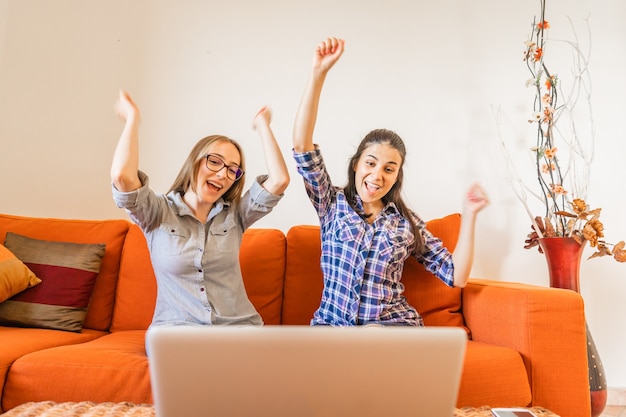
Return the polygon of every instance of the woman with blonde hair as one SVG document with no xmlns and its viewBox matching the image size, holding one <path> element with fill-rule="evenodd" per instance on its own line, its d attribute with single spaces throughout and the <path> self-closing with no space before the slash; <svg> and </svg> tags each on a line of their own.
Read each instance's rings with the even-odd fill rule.
<svg viewBox="0 0 626 417">
<path fill-rule="evenodd" d="M 140 114 L 138 107 L 126 92 L 121 90 L 114 110 L 125 123 L 114 154 L 111 171 L 113 197 L 118 207 L 125 209 L 131 218 L 142 230 L 146 238 L 157 282 L 157 299 L 151 326 L 166 325 L 220 325 L 225 324 L 262 325 L 262 319 L 248 298 L 244 285 L 239 263 L 239 249 L 244 231 L 256 221 L 268 214 L 281 198 L 289 182 L 288 171 L 270 126 L 272 113 L 265 107 L 258 112 L 253 121 L 254 129 L 259 133 L 264 151 L 268 174 L 257 177 L 244 194 L 245 161 L 242 149 L 236 141 L 225 136 L 214 135 L 203 138 L 194 146 L 167 194 L 159 194 L 150 189 L 148 176 L 139 170 L 138 137 Z"/>
</svg>

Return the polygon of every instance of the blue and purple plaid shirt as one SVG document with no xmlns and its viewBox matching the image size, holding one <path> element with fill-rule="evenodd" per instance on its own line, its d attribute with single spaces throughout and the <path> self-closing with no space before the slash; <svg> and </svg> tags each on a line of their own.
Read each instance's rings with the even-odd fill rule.
<svg viewBox="0 0 626 417">
<path fill-rule="evenodd" d="M 409 304 L 403 295 L 404 289 L 401 279 L 405 260 L 412 255 L 448 286 L 453 286 L 454 269 L 451 255 L 441 242 L 428 231 L 424 222 L 415 213 L 410 220 L 403 217 L 393 203 L 389 203 L 370 225 L 348 204 L 342 189 L 333 186 L 318 147 L 314 151 L 294 154 L 299 174 L 303 177 L 307 193 L 320 219 L 321 237 L 321 267 L 324 278 L 324 288 L 320 306 L 314 314 L 311 325 L 352 326 L 374 323 L 386 325 L 398 324 L 402 325 L 423 326 L 423 320 L 417 311 Z M 410 252 L 413 246 L 414 236 L 409 221 L 415 221 L 424 238 L 425 250 L 420 256 Z"/>
</svg>

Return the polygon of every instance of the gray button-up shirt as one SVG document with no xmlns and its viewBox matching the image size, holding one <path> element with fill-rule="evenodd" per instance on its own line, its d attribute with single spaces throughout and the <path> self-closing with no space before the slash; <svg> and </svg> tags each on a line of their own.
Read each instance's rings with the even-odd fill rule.
<svg viewBox="0 0 626 417">
<path fill-rule="evenodd" d="M 270 212 L 282 197 L 271 194 L 260 185 L 267 177 L 259 176 L 237 205 L 220 200 L 216 202 L 208 217 L 206 224 L 201 223 L 193 214 L 178 192 L 171 192 L 166 195 L 154 193 L 150 188 L 148 176 L 140 171 L 139 176 L 143 186 L 131 192 L 121 192 L 113 186 L 113 197 L 118 207 L 125 209 L 133 221 L 140 226 L 146 237 L 157 282 L 158 290 L 155 310 L 151 326 L 162 325 L 195 325 L 228 324 L 262 325 L 262 319 L 248 298 L 244 285 L 239 262 L 239 250 L 243 233 L 252 224 Z"/>
</svg>

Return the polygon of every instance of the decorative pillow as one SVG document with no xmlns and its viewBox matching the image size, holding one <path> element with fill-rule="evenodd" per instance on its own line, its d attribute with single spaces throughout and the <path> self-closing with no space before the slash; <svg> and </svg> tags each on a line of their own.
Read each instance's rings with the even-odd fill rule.
<svg viewBox="0 0 626 417">
<path fill-rule="evenodd" d="M 405 295 L 410 304 L 414 306 L 422 316 L 426 326 L 454 326 L 463 327 L 469 332 L 464 322 L 461 301 L 462 289 L 457 287 L 451 288 L 425 269 L 418 261 L 411 257 L 405 263 L 402 280 L 405 285 Z M 426 222 L 427 229 L 435 236 L 442 240 L 444 246 L 451 252 L 455 250 L 461 223 L 461 215 L 457 212 L 437 219 L 432 219 Z"/>
<path fill-rule="evenodd" d="M 28 288 L 39 284 L 41 281 L 29 268 L 10 251 L 0 243 L 0 303 Z"/>
<path fill-rule="evenodd" d="M 4 243 L 6 247 L 43 281 L 39 285 L 25 290 L 0 304 L 0 324 L 14 326 L 35 327 L 80 332 L 89 304 L 93 288 L 100 269 L 101 262 L 105 252 L 105 244 L 85 244 L 39 240 L 8 232 Z"/>
</svg>

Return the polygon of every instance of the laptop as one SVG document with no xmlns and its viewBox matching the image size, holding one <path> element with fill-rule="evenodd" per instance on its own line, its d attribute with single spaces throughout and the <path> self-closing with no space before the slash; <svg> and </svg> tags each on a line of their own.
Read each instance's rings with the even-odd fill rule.
<svg viewBox="0 0 626 417">
<path fill-rule="evenodd" d="M 448 417 L 453 415 L 458 394 L 467 338 L 466 331 L 455 327 L 358 327 L 340 328 L 321 326 L 170 326 L 152 328 L 146 333 L 153 398 L 157 417 L 282 417 L 377 416 Z"/>
</svg>

